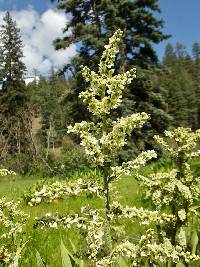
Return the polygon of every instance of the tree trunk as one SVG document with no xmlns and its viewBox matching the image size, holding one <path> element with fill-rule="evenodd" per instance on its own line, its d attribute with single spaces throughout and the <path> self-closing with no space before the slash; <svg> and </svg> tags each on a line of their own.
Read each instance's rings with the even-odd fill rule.
<svg viewBox="0 0 200 267">
<path fill-rule="evenodd" d="M 121 49 L 120 52 L 121 59 L 120 60 L 120 71 L 121 73 L 125 73 L 126 71 L 126 49 L 124 44 L 123 44 Z M 126 34 L 126 25 L 123 29 L 123 33 Z"/>
<path fill-rule="evenodd" d="M 94 13 L 96 27 L 97 33 L 98 31 L 98 36 L 102 35 L 101 34 L 101 25 L 99 16 L 99 12 L 97 8 L 96 1 L 97 0 L 93 0 L 92 3 L 92 9 Z"/>
<path fill-rule="evenodd" d="M 18 152 L 20 155 L 21 151 L 21 133 L 20 129 L 21 131 L 20 127 L 21 129 L 20 125 L 20 121 L 18 118 L 17 125 L 17 135 L 16 133 L 17 137 L 17 142 Z"/>
<path fill-rule="evenodd" d="M 52 125 L 51 124 L 51 119 L 50 121 L 49 128 L 47 136 L 47 145 L 46 158 L 47 161 L 49 153 L 50 145 L 50 141 L 51 129 Z"/>
<path fill-rule="evenodd" d="M 104 179 L 104 186 L 105 202 L 106 214 L 107 216 L 110 210 L 110 203 L 109 188 L 109 183 L 108 179 L 109 181 L 108 177 L 105 176 Z M 111 218 L 107 217 L 108 220 L 111 220 L 109 219 Z"/>
</svg>

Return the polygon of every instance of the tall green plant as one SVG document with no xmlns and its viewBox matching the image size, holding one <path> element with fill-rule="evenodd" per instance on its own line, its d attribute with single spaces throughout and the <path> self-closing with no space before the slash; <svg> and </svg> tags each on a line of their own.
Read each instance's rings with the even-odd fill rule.
<svg viewBox="0 0 200 267">
<path fill-rule="evenodd" d="M 105 204 L 103 209 L 97 210 L 90 209 L 83 207 L 81 216 L 77 214 L 76 215 L 64 216 L 56 215 L 52 217 L 46 216 L 41 220 L 37 219 L 37 225 L 56 227 L 59 225 L 69 228 L 75 226 L 87 233 L 85 239 L 88 249 L 88 259 L 91 266 L 103 267 L 108 266 L 121 266 L 121 262 L 127 262 L 128 266 L 166 266 L 170 261 L 174 263 L 183 262 L 191 262 L 200 258 L 188 252 L 182 243 L 174 243 L 167 231 L 165 233 L 165 226 L 176 223 L 176 214 L 170 214 L 161 210 L 149 210 L 141 208 L 131 207 L 123 207 L 120 203 L 111 200 L 111 182 L 125 175 L 137 174 L 140 167 L 145 165 L 148 160 L 156 158 L 156 154 L 153 150 L 143 152 L 135 159 L 118 165 L 118 155 L 126 143 L 128 135 L 132 133 L 133 129 L 140 128 L 150 117 L 145 113 L 137 113 L 127 117 L 119 118 L 113 121 L 114 110 L 121 105 L 123 88 L 135 78 L 136 73 L 135 68 L 125 73 L 115 75 L 114 64 L 115 58 L 120 40 L 122 36 L 122 31 L 118 30 L 110 40 L 103 54 L 99 64 L 99 71 L 95 72 L 86 67 L 82 68 L 82 73 L 85 79 L 89 84 L 88 89 L 79 95 L 87 105 L 94 121 L 89 122 L 83 121 L 74 125 L 69 127 L 69 133 L 76 133 L 80 135 L 81 139 L 81 144 L 84 148 L 87 156 L 92 165 L 98 167 L 101 171 L 103 178 L 103 184 Z M 135 244 L 132 241 L 126 232 L 122 239 L 117 238 L 113 239 L 113 231 L 119 228 L 118 220 L 137 222 L 142 225 L 147 225 L 147 229 Z M 178 215 L 182 220 L 184 215 L 181 209 Z M 189 139 L 188 135 L 189 142 L 197 140 L 193 136 Z M 156 232 L 155 226 L 162 231 Z M 138 177 L 145 181 L 142 176 L 138 174 Z M 149 185 L 151 181 L 149 177 Z"/>
<path fill-rule="evenodd" d="M 118 108 L 122 101 L 122 93 L 126 85 L 131 83 L 136 76 L 136 69 L 133 68 L 125 73 L 114 75 L 114 68 L 115 56 L 119 48 L 119 44 L 122 37 L 123 32 L 119 29 L 110 39 L 109 44 L 106 48 L 99 64 L 99 71 L 95 72 L 86 67 L 82 69 L 83 76 L 89 84 L 89 88 L 80 94 L 80 98 L 82 98 L 84 103 L 88 104 L 88 109 L 93 117 L 93 121 L 91 122 L 82 121 L 81 123 L 76 123 L 74 127 L 70 126 L 68 132 L 80 134 L 82 140 L 81 144 L 85 149 L 85 151 L 90 162 L 95 166 L 99 166 L 102 171 L 104 179 L 105 204 L 107 214 L 110 209 L 110 200 L 109 187 L 112 180 L 111 171 L 111 167 L 116 163 L 118 155 L 121 150 L 126 143 L 126 137 L 131 134 L 133 129 L 140 128 L 146 122 L 149 117 L 146 113 L 137 113 L 127 117 L 118 118 L 115 122 L 111 118 L 111 112 L 117 108 Z M 154 156 L 150 152 L 149 157 Z"/>
</svg>

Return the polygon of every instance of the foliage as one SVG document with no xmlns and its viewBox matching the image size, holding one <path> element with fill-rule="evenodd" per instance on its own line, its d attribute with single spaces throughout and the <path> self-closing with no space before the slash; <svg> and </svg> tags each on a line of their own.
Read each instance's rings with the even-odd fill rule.
<svg viewBox="0 0 200 267">
<path fill-rule="evenodd" d="M 38 82 L 34 82 L 28 85 L 27 88 L 29 94 L 31 106 L 34 114 L 36 118 L 40 121 L 39 128 L 35 133 L 38 146 L 41 145 L 45 148 L 48 149 L 56 148 L 61 146 L 63 142 L 63 138 L 66 132 L 66 125 L 70 120 L 68 113 L 69 107 L 65 106 L 61 103 L 61 98 L 63 94 L 68 92 L 69 88 L 69 81 L 66 81 L 64 77 L 60 77 L 53 69 L 49 77 L 41 77 Z"/>
<path fill-rule="evenodd" d="M 8 155 L 5 159 L 1 160 L 1 167 L 7 169 L 12 169 L 16 172 L 22 175 L 34 175 L 41 178 L 51 177 L 55 176 L 59 176 L 65 178 L 67 174 L 67 176 L 71 176 L 74 172 L 80 171 L 89 170 L 90 165 L 87 160 L 84 152 L 82 148 L 74 142 L 70 140 L 66 141 L 62 141 L 65 143 L 62 146 L 54 150 L 51 149 L 48 154 L 48 158 L 46 160 L 46 149 L 39 149 L 37 157 L 33 159 L 28 155 L 22 153 L 17 156 L 15 155 Z"/>
<path fill-rule="evenodd" d="M 83 149 L 78 145 L 74 142 L 70 141 L 71 142 L 66 142 L 63 144 L 62 151 L 62 155 L 60 159 L 58 159 L 58 166 L 62 167 L 62 173 L 64 174 L 69 173 L 73 173 L 79 170 L 82 171 L 80 170 L 88 169 L 89 171 L 89 165 Z"/>
<path fill-rule="evenodd" d="M 62 267 L 72 267 L 75 262 L 76 266 L 82 267 L 85 266 L 84 263 L 85 262 L 81 259 L 75 258 L 68 250 L 64 244 L 62 240 L 61 241 L 60 248 L 62 264 Z M 37 267 L 44 267 L 45 265 L 43 260 L 41 256 L 38 251 L 36 251 L 37 265 Z M 72 247 L 73 245 L 74 250 L 76 250 L 75 246 L 74 245 L 71 240 Z"/>
<path fill-rule="evenodd" d="M 32 158 L 29 157 L 31 156 L 23 153 L 21 153 L 17 155 L 19 156 L 8 154 L 6 158 L 1 160 L 1 165 L 5 168 L 9 169 L 13 169 L 15 172 L 23 175 L 29 173 L 29 172 L 31 168 L 31 164 L 33 164 L 33 162 Z"/>
<path fill-rule="evenodd" d="M 86 157 L 82 148 L 74 142 L 70 140 L 65 141 L 64 139 L 62 147 L 58 147 L 57 149 L 53 150 L 51 149 L 48 154 L 48 158 L 46 160 L 45 155 L 46 154 L 45 150 L 41 151 L 40 155 L 38 155 L 38 158 L 29 164 L 28 171 L 29 175 L 35 175 L 46 178 L 47 177 L 59 176 L 64 178 L 67 176 L 65 175 L 70 176 L 77 171 L 89 170 L 89 164 L 87 161 Z"/>
<path fill-rule="evenodd" d="M 0 257 L 0 263 L 5 264 L 10 267 L 18 266 L 18 262 L 22 251 L 26 243 L 23 239 L 23 233 L 28 216 L 23 212 L 19 210 L 18 211 L 18 207 L 19 203 L 15 203 L 12 201 L 7 202 L 5 198 L 1 198 L 0 201 Z"/>
<path fill-rule="evenodd" d="M 156 0 L 143 2 L 133 1 L 99 1 L 86 1 L 88 2 L 74 0 L 70 1 L 63 0 L 59 1 L 58 7 L 68 13 L 73 14 L 69 22 L 65 27 L 64 32 L 67 33 L 68 29 L 73 28 L 72 35 L 67 35 L 62 39 L 58 39 L 54 42 L 57 49 L 64 48 L 81 41 L 80 53 L 76 58 L 72 60 L 70 67 L 80 68 L 81 64 L 90 66 L 93 71 L 97 65 L 99 56 L 103 51 L 103 47 L 105 43 L 112 34 L 115 31 L 119 28 L 123 30 L 125 36 L 124 43 L 121 47 L 120 51 L 121 57 L 120 63 L 123 64 L 129 63 L 129 65 L 144 65 L 150 62 L 155 62 L 157 58 L 151 43 L 157 43 L 169 37 L 169 36 L 162 33 L 163 24 L 163 20 L 158 19 L 153 12 L 160 13 L 160 9 Z M 126 57 L 128 53 L 130 56 Z"/>
<path fill-rule="evenodd" d="M 38 267 L 45 267 L 44 261 L 43 260 L 41 256 L 37 250 L 36 252 L 37 266 Z"/>
</svg>

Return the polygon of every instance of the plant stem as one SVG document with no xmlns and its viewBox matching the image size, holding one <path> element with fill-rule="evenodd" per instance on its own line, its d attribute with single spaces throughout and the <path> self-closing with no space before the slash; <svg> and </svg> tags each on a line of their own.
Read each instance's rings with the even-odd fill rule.
<svg viewBox="0 0 200 267">
<path fill-rule="evenodd" d="M 105 254 L 105 255 L 109 255 L 111 253 L 112 249 L 112 240 L 110 230 L 110 219 L 109 215 L 110 211 L 110 195 L 109 186 L 110 182 L 109 181 L 109 177 L 108 170 L 109 168 L 104 166 L 103 169 L 103 173 L 104 183 L 103 187 L 104 191 L 105 216 L 104 236 L 105 244 L 104 250 Z"/>
<path fill-rule="evenodd" d="M 107 176 L 104 176 L 104 188 L 105 202 L 106 214 L 108 222 L 110 220 L 108 216 L 108 214 L 110 210 L 110 197 L 109 192 L 110 194 L 109 187 L 109 180 Z"/>
</svg>

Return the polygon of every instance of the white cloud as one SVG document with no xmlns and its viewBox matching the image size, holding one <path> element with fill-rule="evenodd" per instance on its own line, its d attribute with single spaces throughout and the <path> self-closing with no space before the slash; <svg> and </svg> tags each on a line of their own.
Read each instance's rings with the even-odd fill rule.
<svg viewBox="0 0 200 267">
<path fill-rule="evenodd" d="M 42 14 L 41 15 L 30 6 L 27 10 L 13 11 L 11 13 L 12 17 L 16 20 L 17 24 L 21 31 L 21 36 L 23 41 L 24 47 L 24 61 L 27 67 L 28 73 L 33 73 L 31 72 L 35 69 L 40 73 L 44 75 L 48 73 L 52 65 L 56 68 L 62 67 L 63 65 L 68 63 L 71 57 L 73 57 L 76 53 L 76 49 L 75 45 L 71 45 L 70 47 L 64 50 L 55 51 L 52 43 L 56 38 L 64 36 L 62 32 L 65 25 L 68 19 L 68 17 L 62 12 L 49 9 Z M 2 19 L 4 15 L 4 12 L 0 12 L 0 23 L 2 23 Z"/>
</svg>

